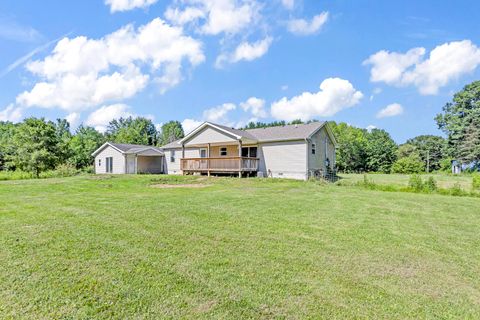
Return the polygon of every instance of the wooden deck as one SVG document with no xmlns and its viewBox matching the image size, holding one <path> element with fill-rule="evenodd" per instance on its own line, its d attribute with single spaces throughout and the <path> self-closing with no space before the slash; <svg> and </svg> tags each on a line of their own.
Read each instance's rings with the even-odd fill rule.
<svg viewBox="0 0 480 320">
<path fill-rule="evenodd" d="M 238 173 L 240 174 L 244 172 L 250 173 L 258 170 L 259 158 L 241 157 L 211 157 L 209 158 L 182 158 L 180 168 L 185 173 L 205 173 L 209 174 L 222 173 Z"/>
</svg>

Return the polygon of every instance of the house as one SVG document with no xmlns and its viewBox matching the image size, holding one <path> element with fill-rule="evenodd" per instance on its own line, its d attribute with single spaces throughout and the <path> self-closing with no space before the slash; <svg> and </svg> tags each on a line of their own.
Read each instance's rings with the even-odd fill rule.
<svg viewBox="0 0 480 320">
<path fill-rule="evenodd" d="M 156 147 L 130 144 L 123 144 L 106 142 L 91 155 L 95 158 L 95 174 L 102 174 L 106 173 L 115 174 L 125 174 L 148 173 L 164 173 L 164 154 L 162 150 Z"/>
<path fill-rule="evenodd" d="M 335 167 L 335 150 L 337 143 L 328 122 L 315 122 L 303 124 L 243 130 L 235 129 L 226 126 L 205 122 L 183 138 L 161 147 L 165 155 L 165 173 L 172 174 L 235 174 L 239 176 L 255 176 L 293 178 L 305 180 L 312 176 L 324 176 L 333 171 Z"/>
</svg>

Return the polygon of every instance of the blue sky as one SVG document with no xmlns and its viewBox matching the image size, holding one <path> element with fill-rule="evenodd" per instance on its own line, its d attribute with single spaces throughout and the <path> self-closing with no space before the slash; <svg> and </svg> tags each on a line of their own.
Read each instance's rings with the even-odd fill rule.
<svg viewBox="0 0 480 320">
<path fill-rule="evenodd" d="M 291 120 L 297 118 L 343 121 L 362 128 L 375 127 L 387 129 L 398 143 L 420 134 L 440 134 L 433 119 L 453 94 L 467 84 L 480 78 L 480 26 L 478 1 L 394 1 L 220 0 L 156 0 L 24 1 L 3 0 L 0 4 L 0 120 L 20 121 L 26 116 L 40 116 L 48 118 L 67 117 L 75 127 L 82 123 L 104 130 L 108 121 L 115 117 L 133 115 L 148 116 L 158 125 L 172 119 L 182 121 L 187 130 L 206 120 L 239 127 L 249 121 Z"/>
</svg>

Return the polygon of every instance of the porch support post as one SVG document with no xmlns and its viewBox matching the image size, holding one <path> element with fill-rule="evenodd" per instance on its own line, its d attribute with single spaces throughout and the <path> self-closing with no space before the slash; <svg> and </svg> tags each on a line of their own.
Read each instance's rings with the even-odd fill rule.
<svg viewBox="0 0 480 320">
<path fill-rule="evenodd" d="M 207 176 L 210 177 L 210 143 L 208 143 L 207 146 Z"/>
<path fill-rule="evenodd" d="M 238 148 L 239 164 L 239 178 L 243 177 L 242 176 L 242 157 L 241 159 L 242 155 L 242 141 L 240 140 L 238 140 Z"/>
<path fill-rule="evenodd" d="M 185 147 L 183 143 L 182 145 L 182 158 L 180 160 L 180 164 L 182 171 L 182 175 L 185 175 L 185 173 L 182 167 L 183 165 L 183 160 L 185 157 Z"/>
</svg>

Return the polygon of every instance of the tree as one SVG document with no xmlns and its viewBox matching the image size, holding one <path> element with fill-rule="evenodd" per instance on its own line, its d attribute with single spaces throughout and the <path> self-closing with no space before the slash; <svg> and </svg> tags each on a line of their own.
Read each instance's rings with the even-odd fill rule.
<svg viewBox="0 0 480 320">
<path fill-rule="evenodd" d="M 70 131 L 70 126 L 69 122 L 65 119 L 57 119 L 55 125 L 57 142 L 58 144 L 58 154 L 60 163 L 65 163 L 70 156 L 69 142 L 72 138 L 72 135 Z"/>
<path fill-rule="evenodd" d="M 439 170 L 441 167 L 441 161 L 445 156 L 446 144 L 446 140 L 440 136 L 428 135 L 421 135 L 414 138 L 407 140 L 407 144 L 414 146 L 421 159 L 424 163 L 425 167 L 429 166 L 429 171 L 434 170 Z"/>
<path fill-rule="evenodd" d="M 397 150 L 396 155 L 397 159 L 405 158 L 410 156 L 413 155 L 420 157 L 420 155 L 417 149 L 417 147 L 407 142 L 407 143 L 400 145 Z"/>
<path fill-rule="evenodd" d="M 345 123 L 341 123 L 329 122 L 338 144 L 336 159 L 336 164 L 338 169 L 343 172 L 362 172 L 367 170 L 367 156 L 366 152 L 367 136 L 368 132 L 364 129 L 356 128 Z"/>
<path fill-rule="evenodd" d="M 81 126 L 76 130 L 75 134 L 69 143 L 69 148 L 71 151 L 71 156 L 69 162 L 79 169 L 84 168 L 92 164 L 92 158 L 91 154 L 99 147 L 104 143 L 104 139 L 103 135 L 91 127 L 85 126 Z"/>
<path fill-rule="evenodd" d="M 472 122 L 466 130 L 463 141 L 459 142 L 458 153 L 458 159 L 465 163 L 474 163 L 478 164 L 480 161 L 480 119 L 478 118 L 476 119 L 472 119 Z"/>
<path fill-rule="evenodd" d="M 157 133 L 155 126 L 151 120 L 143 117 L 132 118 L 132 117 L 115 119 L 110 122 L 108 126 L 106 135 L 112 142 L 147 145 L 156 145 Z"/>
<path fill-rule="evenodd" d="M 39 177 L 40 172 L 54 168 L 58 162 L 59 158 L 58 141 L 56 133 L 56 127 L 54 123 L 50 121 L 45 121 L 44 118 L 28 118 L 18 125 L 12 140 L 12 144 L 15 150 L 13 154 L 8 157 L 8 161 L 18 169 L 33 173 L 35 177 Z"/>
<path fill-rule="evenodd" d="M 474 121 L 480 117 L 480 81 L 475 81 L 468 85 L 461 91 L 455 94 L 452 102 L 447 103 L 443 108 L 443 113 L 437 115 L 435 119 L 440 129 L 447 134 L 447 155 L 454 158 L 460 159 L 465 152 L 470 153 L 475 152 L 474 145 L 470 145 L 470 150 L 466 150 L 467 147 L 464 143 L 462 149 L 460 147 L 466 138 L 468 129 Z"/>
<path fill-rule="evenodd" d="M 6 159 L 14 153 L 14 147 L 12 143 L 13 137 L 15 133 L 16 129 L 16 125 L 11 122 L 4 122 L 0 121 L 0 170 L 13 169 L 15 168 L 13 166 L 9 167 Z"/>
<path fill-rule="evenodd" d="M 389 173 L 392 165 L 396 161 L 396 157 L 397 145 L 386 131 L 381 129 L 373 129 L 367 136 L 366 150 L 367 158 L 367 170 L 374 172 L 382 172 Z"/>
<path fill-rule="evenodd" d="M 408 174 L 420 173 L 424 171 L 424 164 L 419 155 L 414 153 L 409 156 L 398 159 L 392 166 L 391 172 L 393 173 Z"/>
<path fill-rule="evenodd" d="M 170 121 L 162 125 L 159 140 L 159 145 L 162 146 L 175 141 L 184 137 L 184 131 L 182 126 L 180 122 L 178 121 Z"/>
</svg>

